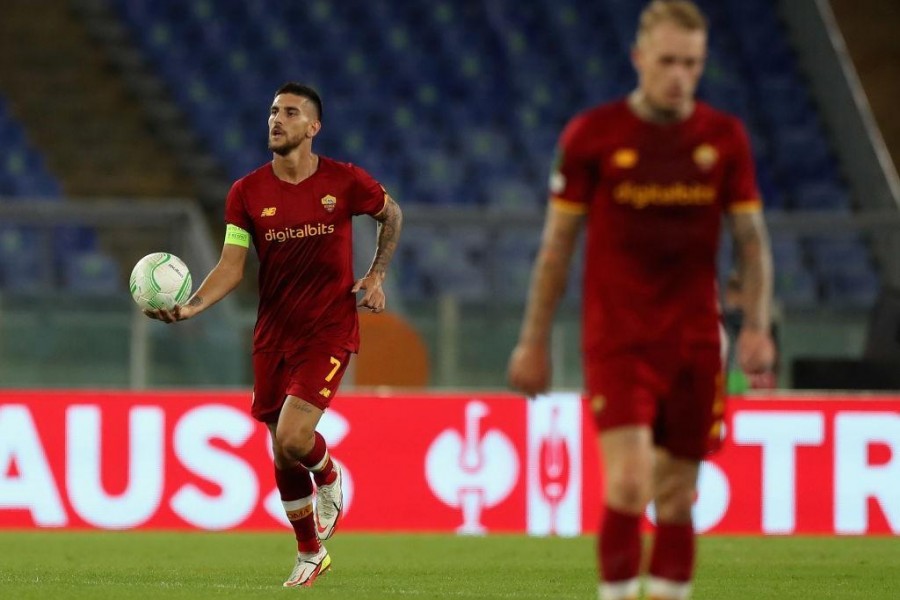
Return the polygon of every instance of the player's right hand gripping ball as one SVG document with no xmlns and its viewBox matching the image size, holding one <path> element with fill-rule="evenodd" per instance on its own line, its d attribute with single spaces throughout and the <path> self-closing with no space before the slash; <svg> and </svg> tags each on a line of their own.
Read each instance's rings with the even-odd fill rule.
<svg viewBox="0 0 900 600">
<path fill-rule="evenodd" d="M 142 310 L 157 310 L 161 309 L 170 310 L 176 305 L 184 304 L 191 295 L 192 281 L 190 273 L 184 262 L 176 256 L 166 252 L 157 252 L 148 255 L 139 260 L 133 268 L 130 278 L 130 291 L 134 300 Z"/>
</svg>

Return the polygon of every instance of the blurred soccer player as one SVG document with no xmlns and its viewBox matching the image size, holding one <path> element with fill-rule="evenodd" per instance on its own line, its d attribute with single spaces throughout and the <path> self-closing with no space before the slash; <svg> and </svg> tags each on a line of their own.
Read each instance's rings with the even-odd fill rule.
<svg viewBox="0 0 900 600">
<path fill-rule="evenodd" d="M 605 504 L 598 537 L 599 597 L 604 600 L 632 599 L 640 596 L 641 516 L 652 499 L 657 521 L 645 593 L 652 600 L 689 598 L 694 564 L 695 538 L 691 517 L 700 460 L 720 445 L 724 395 L 715 263 L 722 216 L 727 215 L 736 246 L 744 291 L 745 318 L 736 347 L 741 368 L 752 374 L 766 371 L 773 362 L 773 344 L 770 334 L 771 259 L 747 134 L 739 120 L 695 100 L 695 91 L 705 65 L 707 20 L 692 2 L 655 0 L 642 12 L 632 56 L 639 86 L 625 99 L 596 107 L 574 117 L 562 133 L 550 185 L 551 196 L 518 344 L 510 357 L 509 384 L 530 396 L 547 390 L 550 379 L 548 341 L 555 309 L 563 292 L 577 236 L 586 222 L 586 261 L 583 286 L 583 357 L 587 399 L 599 429 L 605 482 Z"/>
<path fill-rule="evenodd" d="M 184 307 L 146 313 L 167 323 L 192 318 L 230 293 L 241 282 L 251 240 L 259 257 L 259 303 L 253 350 L 254 387 L 250 414 L 267 425 L 273 442 L 276 483 L 299 546 L 295 567 L 284 586 L 308 586 L 331 565 L 330 557 L 320 541 L 329 538 L 335 530 L 343 505 L 341 470 L 331 459 L 324 439 L 315 428 L 332 400 L 352 354 L 359 350 L 359 328 L 355 293 L 364 290 L 359 306 L 377 313 L 386 307 L 382 283 L 398 241 L 402 219 L 401 210 L 380 184 L 362 169 L 312 153 L 312 141 L 321 129 L 322 103 L 315 89 L 291 82 L 277 90 L 268 118 L 269 146 L 274 159 L 235 182 L 225 200 L 226 237 L 219 261 Z M 366 213 L 380 223 L 374 261 L 365 276 L 353 282 L 351 217 Z M 313 487 L 310 472 L 318 490 L 313 511 Z"/>
</svg>

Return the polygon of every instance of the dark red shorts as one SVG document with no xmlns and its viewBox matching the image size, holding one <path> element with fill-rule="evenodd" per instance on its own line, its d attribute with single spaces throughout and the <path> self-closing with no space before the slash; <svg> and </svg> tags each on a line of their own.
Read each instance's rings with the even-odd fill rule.
<svg viewBox="0 0 900 600">
<path fill-rule="evenodd" d="M 268 423 L 276 422 L 287 395 L 293 395 L 323 410 L 328 407 L 336 392 L 352 355 L 348 350 L 332 348 L 320 345 L 312 345 L 293 352 L 273 352 L 261 351 L 253 354 L 254 385 L 251 414 L 257 420 Z"/>
<path fill-rule="evenodd" d="M 654 349 L 620 354 L 586 356 L 584 363 L 587 402 L 600 431 L 628 425 L 649 425 L 653 431 L 655 444 L 666 449 L 675 456 L 697 460 L 719 449 L 722 441 L 725 401 L 722 362 L 719 345 L 714 344 Z"/>
</svg>

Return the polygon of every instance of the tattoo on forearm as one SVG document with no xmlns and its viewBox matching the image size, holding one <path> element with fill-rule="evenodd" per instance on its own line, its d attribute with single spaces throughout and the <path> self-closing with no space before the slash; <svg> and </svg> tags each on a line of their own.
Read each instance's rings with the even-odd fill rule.
<svg viewBox="0 0 900 600">
<path fill-rule="evenodd" d="M 188 306 L 195 307 L 199 306 L 203 304 L 203 299 L 199 296 L 195 296 L 189 300 L 188 305 Z"/>
<path fill-rule="evenodd" d="M 378 234 L 376 252 L 369 272 L 384 274 L 396 249 L 402 225 L 402 213 L 396 202 L 389 198 L 385 206 L 384 212 L 378 226 Z"/>
<path fill-rule="evenodd" d="M 739 247 L 739 275 L 741 284 L 745 325 L 759 329 L 766 329 L 770 326 L 771 313 L 772 277 L 772 264 L 767 231 L 761 215 L 753 215 L 749 217 L 735 217 L 734 238 Z"/>
<path fill-rule="evenodd" d="M 520 342 L 545 342 L 549 336 L 556 307 L 565 290 L 572 256 L 574 251 L 578 230 L 564 230 L 548 229 L 544 234 L 542 246 L 533 269 L 525 317 L 520 335 Z"/>
</svg>

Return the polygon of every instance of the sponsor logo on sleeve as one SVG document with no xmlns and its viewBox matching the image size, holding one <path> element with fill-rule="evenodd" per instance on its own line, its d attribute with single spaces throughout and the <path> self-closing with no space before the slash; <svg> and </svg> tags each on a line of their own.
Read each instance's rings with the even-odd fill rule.
<svg viewBox="0 0 900 600">
<path fill-rule="evenodd" d="M 549 181 L 549 188 L 552 194 L 562 194 L 566 187 L 567 179 L 560 171 L 553 171 L 550 176 Z"/>
</svg>

